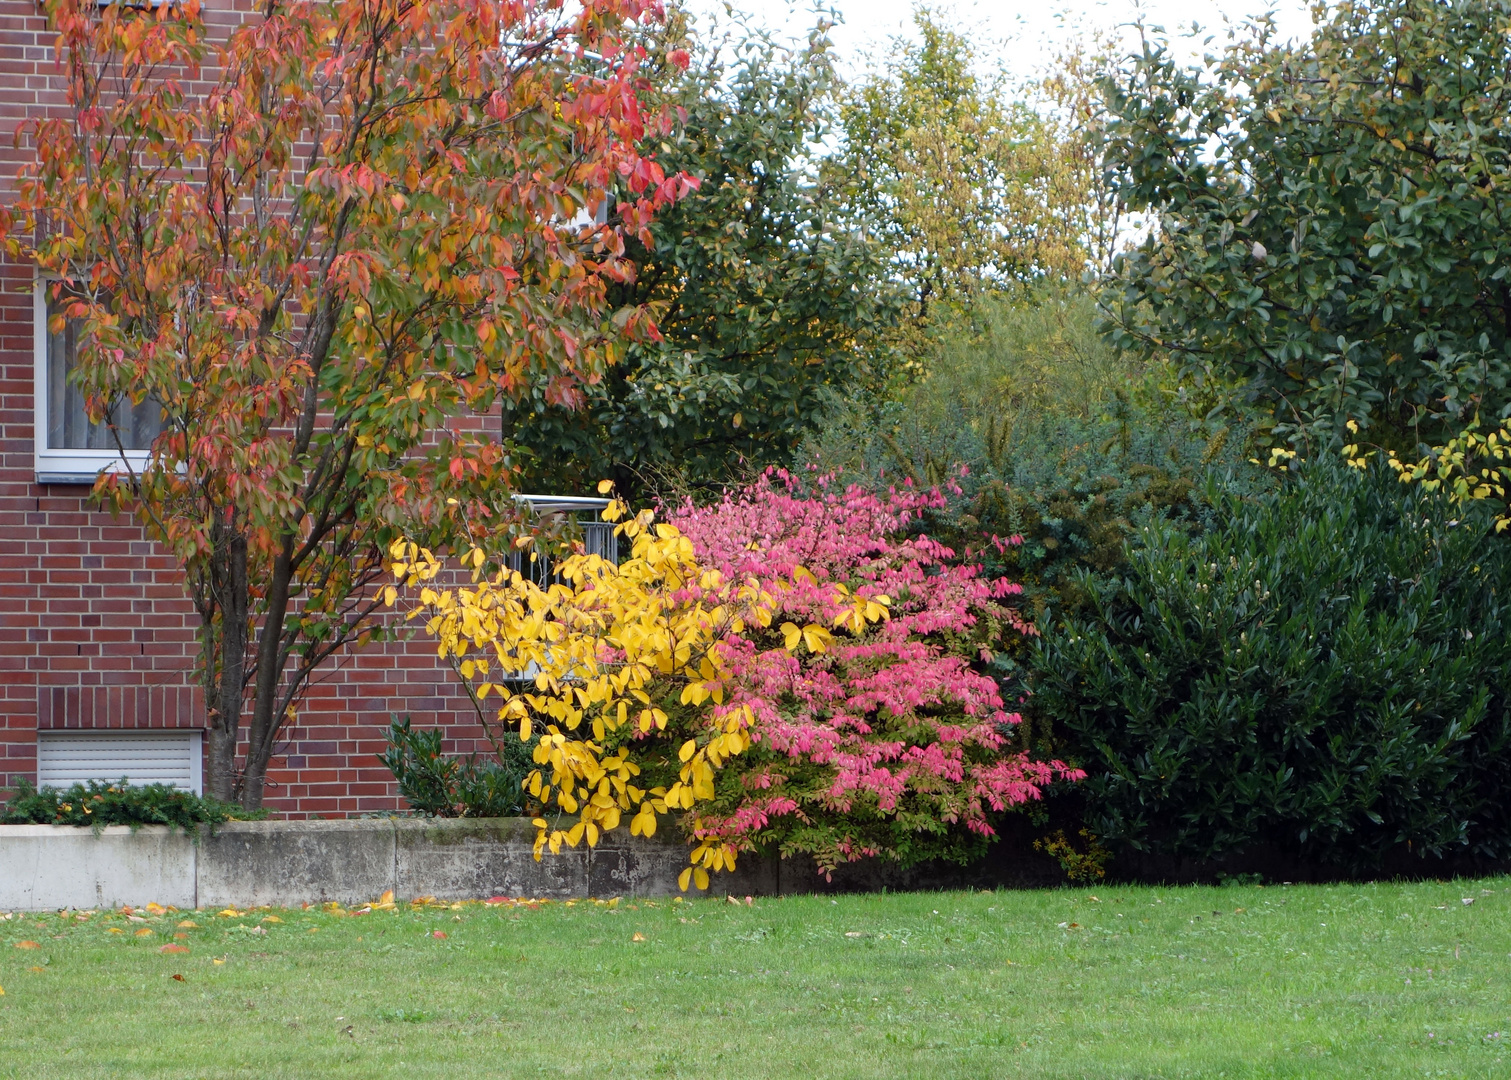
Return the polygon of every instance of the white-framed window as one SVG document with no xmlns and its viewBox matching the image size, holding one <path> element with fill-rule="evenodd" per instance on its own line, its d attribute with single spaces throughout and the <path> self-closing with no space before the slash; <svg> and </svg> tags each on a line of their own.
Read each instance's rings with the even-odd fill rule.
<svg viewBox="0 0 1511 1080">
<path fill-rule="evenodd" d="M 113 783 L 125 777 L 132 786 L 163 783 L 197 794 L 203 794 L 201 730 L 126 731 L 115 729 L 94 731 L 68 730 L 38 732 L 38 786 L 62 789 L 90 780 Z"/>
<path fill-rule="evenodd" d="M 106 423 L 90 423 L 84 408 L 84 395 L 72 377 L 77 353 L 77 327 L 70 320 L 55 334 L 49 327 L 56 308 L 50 281 L 39 280 L 34 290 L 35 470 L 40 483 L 92 483 L 101 471 L 140 467 L 146 462 L 151 443 L 162 428 L 162 411 L 150 398 L 133 407 L 129 401 L 119 404 L 114 414 L 126 455 L 121 454 Z"/>
</svg>

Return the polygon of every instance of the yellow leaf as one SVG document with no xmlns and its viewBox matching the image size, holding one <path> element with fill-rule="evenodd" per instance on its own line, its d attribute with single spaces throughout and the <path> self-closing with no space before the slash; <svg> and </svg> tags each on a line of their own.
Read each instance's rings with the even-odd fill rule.
<svg viewBox="0 0 1511 1080">
<path fill-rule="evenodd" d="M 689 739 L 681 747 L 679 751 L 679 760 L 685 763 L 693 756 L 696 751 L 696 741 Z"/>
<path fill-rule="evenodd" d="M 614 485 L 612 480 L 605 479 L 600 481 L 597 486 L 597 490 L 599 494 L 607 494 L 612 490 Z"/>
<path fill-rule="evenodd" d="M 683 870 L 678 878 L 678 882 L 679 890 L 684 892 L 688 889 L 693 868 L 689 867 Z"/>
<path fill-rule="evenodd" d="M 780 628 L 784 638 L 784 648 L 789 652 L 795 651 L 802 638 L 802 630 L 794 623 L 785 621 Z"/>
<path fill-rule="evenodd" d="M 393 902 L 394 898 L 394 892 L 391 890 L 385 890 L 380 897 L 378 903 L 383 904 L 388 904 Z"/>
<path fill-rule="evenodd" d="M 384 589 L 384 601 L 387 606 L 393 606 L 396 602 L 398 594 L 396 588 L 390 585 Z"/>
<path fill-rule="evenodd" d="M 707 871 L 700 867 L 696 867 L 693 872 L 694 882 L 699 890 L 708 890 L 710 883 L 710 879 Z"/>
<path fill-rule="evenodd" d="M 521 720 L 520 727 L 520 735 L 521 741 L 529 741 L 532 734 L 532 725 L 531 720 L 527 715 Z"/>
</svg>

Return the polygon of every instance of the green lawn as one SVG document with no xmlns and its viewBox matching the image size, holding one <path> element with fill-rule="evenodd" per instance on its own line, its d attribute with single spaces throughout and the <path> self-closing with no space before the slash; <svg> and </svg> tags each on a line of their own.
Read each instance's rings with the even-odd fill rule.
<svg viewBox="0 0 1511 1080">
<path fill-rule="evenodd" d="M 1479 881 L 1327 887 L 1123 888 L 791 898 L 731 904 L 726 900 L 548 904 L 528 907 L 441 904 L 354 916 L 317 910 L 171 913 L 136 922 L 117 912 L 74 918 L 15 914 L 0 924 L 0 1076 L 21 1078 L 158 1077 L 694 1077 L 1511 1077 L 1511 877 Z M 188 953 L 162 953 L 177 932 Z"/>
</svg>

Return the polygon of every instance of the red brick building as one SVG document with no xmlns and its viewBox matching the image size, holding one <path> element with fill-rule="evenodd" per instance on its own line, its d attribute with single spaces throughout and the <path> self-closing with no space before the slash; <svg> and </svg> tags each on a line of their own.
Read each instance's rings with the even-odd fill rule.
<svg viewBox="0 0 1511 1080">
<path fill-rule="evenodd" d="M 0 796 L 20 778 L 63 786 L 84 775 L 168 780 L 195 788 L 201 783 L 205 706 L 193 675 L 196 619 L 172 562 L 130 518 L 115 519 L 90 505 L 90 486 L 100 468 L 109 466 L 116 452 L 96 449 L 76 391 L 64 379 L 70 342 L 47 330 L 46 307 L 33 266 L 0 264 Z M 445 727 L 449 749 L 464 753 L 486 746 L 470 705 L 430 646 L 418 641 L 409 647 L 393 644 L 339 656 L 326 667 L 273 759 L 265 803 L 285 816 L 340 816 L 401 806 L 391 775 L 376 759 L 390 714 L 410 715 L 417 727 Z M 0 198 L 9 198 L 18 165 L 32 158 L 30 146 L 13 147 L 11 133 L 28 117 L 65 108 L 48 24 L 35 0 L 0 0 Z M 246 4 L 207 0 L 205 21 L 222 36 Z"/>
</svg>

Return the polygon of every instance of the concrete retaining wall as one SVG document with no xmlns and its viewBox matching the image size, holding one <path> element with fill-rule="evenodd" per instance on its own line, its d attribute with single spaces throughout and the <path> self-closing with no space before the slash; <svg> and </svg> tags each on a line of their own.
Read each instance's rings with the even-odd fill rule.
<svg viewBox="0 0 1511 1080">
<path fill-rule="evenodd" d="M 594 849 L 582 847 L 533 860 L 533 828 L 527 819 L 472 820 L 371 819 L 367 820 L 232 822 L 194 838 L 162 827 L 108 827 L 96 836 L 90 829 L 41 825 L 0 826 L 0 910 L 27 910 L 142 905 L 150 901 L 179 907 L 369 901 L 391 889 L 399 900 L 428 895 L 446 899 L 485 898 L 494 895 L 564 898 L 626 895 L 656 896 L 677 893 L 676 877 L 686 865 L 688 847 L 676 834 L 650 840 L 612 833 Z M 746 858 L 734 875 L 718 875 L 717 892 L 770 895 L 780 891 L 777 861 Z"/>
</svg>

